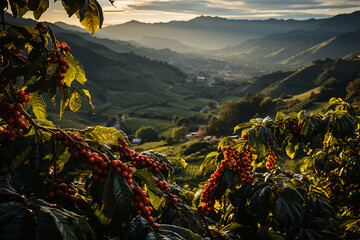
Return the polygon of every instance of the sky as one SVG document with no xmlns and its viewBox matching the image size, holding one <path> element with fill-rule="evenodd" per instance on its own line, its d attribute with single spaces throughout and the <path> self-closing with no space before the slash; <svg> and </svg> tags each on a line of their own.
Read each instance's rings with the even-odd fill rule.
<svg viewBox="0 0 360 240">
<path fill-rule="evenodd" d="M 166 22 L 174 20 L 188 20 L 201 15 L 210 16 L 217 16 L 232 19 L 266 19 L 270 18 L 283 19 L 296 19 L 300 20 L 312 18 L 325 18 L 344 13 L 349 13 L 360 10 L 360 0 L 115 0 L 113 7 L 108 0 L 98 0 L 103 9 L 104 15 L 104 26 L 124 23 L 133 20 L 152 23 L 155 22 Z M 65 22 L 69 24 L 80 25 L 75 16 L 69 19 L 62 7 L 60 0 L 55 3 L 51 1 L 50 8 L 40 19 L 42 21 L 48 21 L 52 22 L 61 21 Z M 25 17 L 32 17 L 28 13 Z"/>
</svg>

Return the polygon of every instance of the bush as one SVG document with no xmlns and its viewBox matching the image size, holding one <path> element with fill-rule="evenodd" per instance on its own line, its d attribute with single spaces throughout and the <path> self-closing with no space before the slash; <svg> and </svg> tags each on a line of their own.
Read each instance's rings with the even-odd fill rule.
<svg viewBox="0 0 360 240">
<path fill-rule="evenodd" d="M 178 128 L 173 129 L 172 136 L 176 141 L 178 141 L 183 138 L 185 137 L 185 136 L 189 131 L 189 129 L 187 127 L 183 126 Z"/>
<path fill-rule="evenodd" d="M 158 133 L 155 128 L 154 128 L 150 126 L 143 126 L 137 130 L 135 134 L 136 138 L 141 138 L 143 143 L 146 142 L 150 142 L 155 141 L 159 139 L 158 134 Z"/>
</svg>

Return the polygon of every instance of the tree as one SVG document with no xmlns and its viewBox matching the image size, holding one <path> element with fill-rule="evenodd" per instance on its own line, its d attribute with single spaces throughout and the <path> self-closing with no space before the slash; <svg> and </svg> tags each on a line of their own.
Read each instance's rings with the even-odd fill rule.
<svg viewBox="0 0 360 240">
<path fill-rule="evenodd" d="M 189 129 L 187 127 L 183 126 L 176 128 L 174 128 L 172 132 L 172 136 L 176 141 L 180 141 L 179 140 L 184 138 L 186 134 L 190 133 L 189 132 Z"/>
<path fill-rule="evenodd" d="M 150 142 L 158 140 L 158 134 L 155 128 L 150 126 L 142 126 L 136 131 L 135 136 L 142 139 L 142 142 Z"/>
<path fill-rule="evenodd" d="M 360 102 L 360 78 L 358 78 L 351 82 L 350 82 L 346 88 L 347 96 L 346 94 L 346 99 L 349 100 L 353 101 L 354 103 L 359 104 Z"/>
</svg>

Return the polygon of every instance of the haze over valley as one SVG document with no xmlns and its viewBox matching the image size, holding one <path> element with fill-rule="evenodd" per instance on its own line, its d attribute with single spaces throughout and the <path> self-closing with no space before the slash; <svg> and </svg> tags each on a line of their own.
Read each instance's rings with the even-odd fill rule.
<svg viewBox="0 0 360 240">
<path fill-rule="evenodd" d="M 206 123 L 209 113 L 213 114 L 218 111 L 211 102 L 222 104 L 229 100 L 237 100 L 249 93 L 260 93 L 275 99 L 286 95 L 293 96 L 312 93 L 328 94 L 332 87 L 320 88 L 319 82 L 326 82 L 328 78 L 343 76 L 345 73 L 355 77 L 358 72 L 358 62 L 352 59 L 360 53 L 360 11 L 338 15 L 329 18 L 300 20 L 233 20 L 217 17 L 202 16 L 186 21 L 172 21 L 165 23 L 143 23 L 135 21 L 105 27 L 93 36 L 79 27 L 59 22 L 49 25 L 57 35 L 59 40 L 67 42 L 71 47 L 73 55 L 83 63 L 89 81 L 86 86 L 91 90 L 97 112 L 95 116 L 89 116 L 86 110 L 76 117 L 84 125 L 94 123 L 104 123 L 112 116 L 119 114 L 129 115 L 131 119 L 147 119 L 151 122 L 156 118 L 171 127 L 171 120 L 174 115 L 188 116 L 196 114 L 199 122 Z M 32 27 L 35 23 L 31 20 L 13 19 L 14 23 L 19 22 Z M 277 103 L 273 106 L 288 108 L 297 103 Z M 62 121 L 66 121 L 66 115 L 72 120 L 74 114 L 68 111 Z M 339 62 L 331 60 L 345 58 Z M 131 126 L 130 130 L 134 131 L 137 127 Z M 339 95 L 344 96 L 344 91 Z"/>
</svg>

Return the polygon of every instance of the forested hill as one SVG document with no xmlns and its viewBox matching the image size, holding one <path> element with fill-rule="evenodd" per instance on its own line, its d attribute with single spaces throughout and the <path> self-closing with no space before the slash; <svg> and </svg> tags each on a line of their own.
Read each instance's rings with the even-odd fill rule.
<svg viewBox="0 0 360 240">
<path fill-rule="evenodd" d="M 284 33 L 272 34 L 262 38 L 254 39 L 233 46 L 229 46 L 212 52 L 211 54 L 228 60 L 239 61 L 244 60 L 256 62 L 277 63 L 287 65 L 292 65 L 299 66 L 309 64 L 313 60 L 317 58 L 327 58 L 344 57 L 350 54 L 360 52 L 360 48 L 358 43 L 360 40 L 359 29 L 360 31 L 360 10 L 349 14 L 341 14 L 325 20 L 320 23 L 310 27 L 301 28 Z"/>
<path fill-rule="evenodd" d="M 360 58 L 355 57 L 352 59 L 336 59 L 316 60 L 311 64 L 295 71 L 277 72 L 257 77 L 252 79 L 231 91 L 232 95 L 236 92 L 243 97 L 236 101 L 230 101 L 220 106 L 220 112 L 212 117 L 209 123 L 207 131 L 214 134 L 231 134 L 231 132 L 226 132 L 230 127 L 246 121 L 257 116 L 270 116 L 275 117 L 276 111 L 291 112 L 298 111 L 302 109 L 314 109 L 316 106 L 328 101 L 332 97 L 342 98 L 359 103 L 360 91 Z"/>
</svg>

